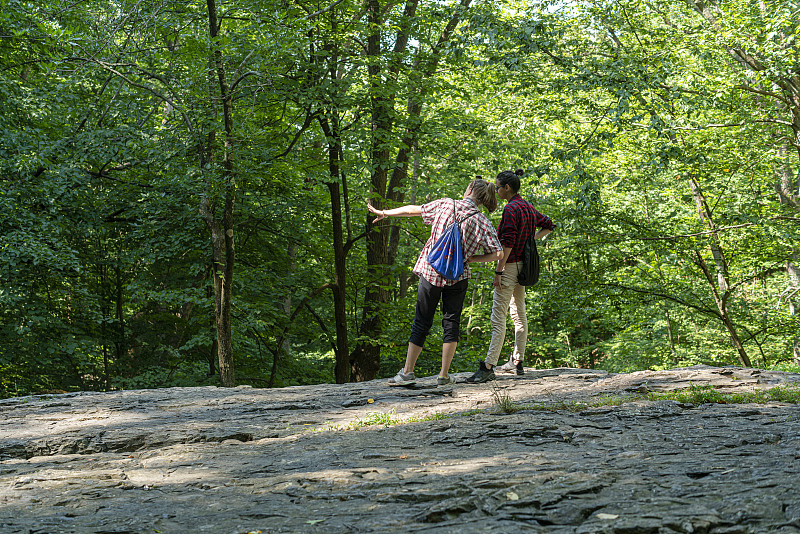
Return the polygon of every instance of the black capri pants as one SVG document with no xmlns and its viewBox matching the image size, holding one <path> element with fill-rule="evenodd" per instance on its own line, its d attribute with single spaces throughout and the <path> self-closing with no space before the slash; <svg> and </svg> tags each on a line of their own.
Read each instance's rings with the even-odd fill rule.
<svg viewBox="0 0 800 534">
<path fill-rule="evenodd" d="M 460 338 L 460 320 L 468 285 L 468 279 L 443 287 L 434 286 L 424 278 L 420 277 L 419 282 L 415 317 L 409 342 L 423 348 L 427 336 L 433 324 L 433 320 L 440 298 L 442 303 L 442 326 L 444 331 L 443 343 L 458 342 Z"/>
</svg>

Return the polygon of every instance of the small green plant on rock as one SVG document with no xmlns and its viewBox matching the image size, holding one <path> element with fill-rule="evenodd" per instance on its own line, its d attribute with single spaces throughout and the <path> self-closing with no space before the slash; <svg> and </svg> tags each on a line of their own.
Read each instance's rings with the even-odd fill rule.
<svg viewBox="0 0 800 534">
<path fill-rule="evenodd" d="M 393 409 L 387 412 L 368 412 L 363 419 L 357 419 L 351 423 L 351 426 L 356 429 L 362 427 L 380 425 L 389 426 L 402 423 L 403 421 L 395 417 L 395 412 Z"/>
<path fill-rule="evenodd" d="M 764 390 L 760 389 L 749 392 L 736 392 L 728 393 L 720 391 L 709 385 L 692 385 L 687 389 L 664 393 L 651 393 L 646 396 L 647 400 L 671 400 L 695 405 L 708 403 L 725 404 L 746 404 L 755 403 L 782 402 L 796 404 L 800 403 L 800 388 L 796 385 L 784 385 Z"/>
<path fill-rule="evenodd" d="M 790 403 L 795 404 L 800 404 L 800 385 L 796 384 L 787 384 L 776 387 L 769 390 L 768 391 L 773 401 Z"/>
<path fill-rule="evenodd" d="M 493 383 L 491 384 L 492 390 L 492 396 L 495 402 L 495 407 L 501 412 L 505 414 L 512 414 L 524 409 L 524 407 L 514 402 L 506 391 L 502 391 Z"/>
</svg>

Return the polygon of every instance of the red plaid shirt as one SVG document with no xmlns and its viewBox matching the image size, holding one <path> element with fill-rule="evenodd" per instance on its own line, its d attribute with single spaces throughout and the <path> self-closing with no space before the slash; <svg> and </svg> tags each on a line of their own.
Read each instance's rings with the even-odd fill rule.
<svg viewBox="0 0 800 534">
<path fill-rule="evenodd" d="M 555 226 L 550 218 L 540 213 L 528 202 L 522 198 L 519 194 L 515 194 L 504 207 L 502 217 L 497 230 L 499 239 L 503 246 L 512 249 L 509 257 L 505 262 L 510 263 L 522 261 L 522 256 L 525 242 L 531 234 L 536 232 L 536 228 L 554 230 Z"/>
<path fill-rule="evenodd" d="M 502 250 L 502 245 L 498 239 L 496 231 L 489 220 L 477 207 L 472 199 L 455 200 L 448 198 L 442 198 L 421 206 L 423 223 L 432 226 L 431 235 L 422 250 L 413 270 L 415 274 L 424 278 L 434 286 L 441 287 L 454 284 L 470 277 L 470 271 L 469 264 L 465 265 L 464 273 L 458 280 L 452 281 L 446 279 L 437 273 L 427 261 L 427 257 L 433 245 L 445 231 L 454 221 L 454 206 L 457 220 L 463 220 L 460 226 L 463 256 L 466 259 L 476 254 L 481 248 L 485 254 Z"/>
</svg>

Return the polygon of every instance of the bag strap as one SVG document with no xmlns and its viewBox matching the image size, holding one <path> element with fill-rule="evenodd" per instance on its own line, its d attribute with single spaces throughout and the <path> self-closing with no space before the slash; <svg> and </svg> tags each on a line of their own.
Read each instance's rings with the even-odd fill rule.
<svg viewBox="0 0 800 534">
<path fill-rule="evenodd" d="M 469 218 L 480 213 L 480 210 L 476 210 L 476 211 L 468 215 L 467 215 L 460 220 L 457 219 L 456 212 L 456 202 L 453 198 L 454 210 L 454 222 L 457 222 L 459 225 Z"/>
<path fill-rule="evenodd" d="M 459 221 L 459 224 L 463 223 L 466 220 L 480 213 L 479 211 L 476 211 L 472 213 L 464 217 L 464 218 Z"/>
</svg>

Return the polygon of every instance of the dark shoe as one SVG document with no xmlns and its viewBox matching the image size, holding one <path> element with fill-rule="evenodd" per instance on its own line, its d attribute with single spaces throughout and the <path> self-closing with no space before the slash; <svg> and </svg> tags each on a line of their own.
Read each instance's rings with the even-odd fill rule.
<svg viewBox="0 0 800 534">
<path fill-rule="evenodd" d="M 496 378 L 493 369 L 489 369 L 484 362 L 480 362 L 480 366 L 478 371 L 470 377 L 466 379 L 466 383 L 484 383 L 490 380 L 495 380 Z"/>
</svg>

